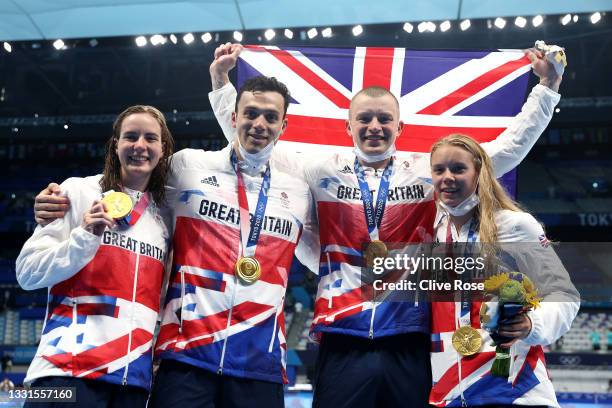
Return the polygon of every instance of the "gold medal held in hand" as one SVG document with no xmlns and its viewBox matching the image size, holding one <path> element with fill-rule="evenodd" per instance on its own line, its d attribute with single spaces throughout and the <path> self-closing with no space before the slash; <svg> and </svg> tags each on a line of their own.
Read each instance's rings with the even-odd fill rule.
<svg viewBox="0 0 612 408">
<path fill-rule="evenodd" d="M 261 267 L 258 261 L 253 257 L 242 257 L 235 263 L 235 272 L 239 279 L 245 284 L 249 285 L 255 282 L 260 278 L 261 274 Z"/>
<path fill-rule="evenodd" d="M 386 258 L 388 254 L 388 250 L 386 244 L 379 240 L 374 240 L 369 243 L 365 251 L 365 258 L 367 267 L 373 267 L 375 258 Z"/>
<path fill-rule="evenodd" d="M 463 356 L 469 356 L 475 354 L 481 350 L 483 342 L 482 338 L 478 330 L 470 326 L 462 326 L 453 333 L 452 340 L 452 344 L 456 351 Z"/>
<path fill-rule="evenodd" d="M 129 215 L 133 208 L 133 204 L 131 198 L 126 194 L 122 192 L 114 192 L 114 191 L 105 195 L 102 199 L 102 201 L 105 205 L 108 213 L 112 218 L 116 220 L 120 220 Z"/>
</svg>

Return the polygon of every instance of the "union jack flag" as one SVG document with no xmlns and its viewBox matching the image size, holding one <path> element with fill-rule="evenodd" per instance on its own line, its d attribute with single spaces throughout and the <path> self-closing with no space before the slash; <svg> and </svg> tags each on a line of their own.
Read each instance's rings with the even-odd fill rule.
<svg viewBox="0 0 612 408">
<path fill-rule="evenodd" d="M 325 48 L 258 46 L 246 46 L 238 61 L 238 86 L 250 77 L 258 75 L 274 76 L 288 86 L 292 97 L 288 112 L 289 125 L 280 142 L 297 151 L 310 152 L 323 148 L 340 150 L 352 148 L 352 140 L 347 136 L 345 122 L 351 97 L 363 88 L 376 85 L 388 89 L 398 98 L 404 129 L 396 144 L 398 151 L 427 152 L 435 141 L 451 133 L 467 134 L 480 142 L 493 140 L 504 131 L 520 110 L 525 98 L 529 79 L 530 63 L 521 50 L 475 51 L 412 50 L 401 48 L 360 47 L 352 48 Z M 502 180 L 513 196 L 516 183 L 516 172 L 506 173 Z"/>
<path fill-rule="evenodd" d="M 376 85 L 389 89 L 399 100 L 401 117 L 406 126 L 396 144 L 399 151 L 427 152 L 434 141 L 451 133 L 465 133 L 482 142 L 493 140 L 506 129 L 513 117 L 519 113 L 525 98 L 531 64 L 520 50 L 486 51 L 429 51 L 392 48 L 359 47 L 355 48 L 280 48 L 272 46 L 247 46 L 240 56 L 238 67 L 238 84 L 255 75 L 274 76 L 288 86 L 292 97 L 288 112 L 289 126 L 280 140 L 300 144 L 295 147 L 301 151 L 328 146 L 352 147 L 352 141 L 346 134 L 345 122 L 351 97 L 364 87 Z"/>
</svg>

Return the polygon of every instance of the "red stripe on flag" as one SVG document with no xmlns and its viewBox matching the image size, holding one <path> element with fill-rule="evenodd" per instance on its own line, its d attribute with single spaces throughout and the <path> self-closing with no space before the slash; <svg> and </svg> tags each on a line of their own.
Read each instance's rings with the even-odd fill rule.
<svg viewBox="0 0 612 408">
<path fill-rule="evenodd" d="M 340 119 L 319 118 L 296 115 L 288 115 L 289 125 L 280 140 L 295 142 L 334 146 L 354 147 L 352 139 L 346 130 L 345 121 Z M 481 143 L 493 140 L 503 132 L 505 128 L 494 127 L 488 128 L 435 126 L 405 124 L 402 133 L 396 142 L 397 149 L 401 151 L 420 152 L 429 152 L 432 144 L 436 141 L 452 133 L 459 133 L 467 135 Z"/>
<path fill-rule="evenodd" d="M 73 306 L 71 306 L 63 304 L 59 304 L 53 308 L 48 316 L 49 319 L 53 316 L 59 316 L 68 317 L 72 318 L 73 314 Z"/>
<path fill-rule="evenodd" d="M 363 79 L 363 88 L 373 86 L 377 86 L 390 89 L 390 84 L 394 53 L 394 48 L 389 48 L 367 47 L 366 52 Z"/>
<path fill-rule="evenodd" d="M 185 349 L 189 349 L 202 344 L 207 344 L 214 341 L 214 333 L 224 330 L 227 326 L 227 320 L 229 316 L 229 309 L 224 311 L 195 320 L 183 320 L 182 338 L 187 342 Z M 234 306 L 232 310 L 232 318 L 231 325 L 233 326 L 266 312 L 273 308 L 273 306 L 247 301 Z M 210 340 L 202 339 L 194 339 L 198 337 L 206 336 L 210 334 Z M 169 338 L 168 333 L 164 331 L 165 325 L 161 329 L 164 333 L 164 338 Z M 173 329 L 178 330 L 178 326 L 172 325 Z M 183 340 L 179 337 L 178 341 Z"/>
<path fill-rule="evenodd" d="M 229 310 L 222 311 L 196 320 L 183 320 L 183 328 L 182 333 L 179 333 L 179 325 L 174 323 L 166 324 L 161 326 L 157 340 L 158 346 L 174 339 L 174 342 L 163 349 L 157 348 L 156 354 L 166 351 L 177 351 L 176 344 L 177 341 L 186 341 L 185 349 L 189 349 L 209 344 L 215 341 L 214 333 L 219 332 L 227 328 L 227 320 L 229 316 Z M 263 304 L 254 302 L 243 302 L 233 307 L 231 327 L 270 310 L 273 306 Z"/>
<path fill-rule="evenodd" d="M 356 306 L 363 303 L 365 299 L 365 295 L 363 294 L 362 287 L 360 287 L 332 298 L 332 307 L 329 309 L 329 300 L 321 297 L 316 300 L 314 313 L 317 324 L 329 325 L 340 317 L 344 317 L 361 312 L 362 308 Z M 351 308 L 350 310 L 346 310 L 333 317 L 332 321 L 328 321 L 327 318 L 335 313 L 347 308 Z M 333 294 L 333 289 L 332 289 L 329 294 Z"/>
<path fill-rule="evenodd" d="M 322 254 L 322 259 L 327 262 L 327 255 L 329 255 L 329 261 L 333 262 L 337 262 L 346 263 L 350 265 L 357 266 L 362 267 L 360 266 L 365 266 L 364 263 L 363 258 L 358 256 L 352 255 L 347 254 L 339 252 L 329 252 Z"/>
<path fill-rule="evenodd" d="M 189 273 L 184 273 L 184 278 L 185 282 L 196 286 L 204 288 L 221 292 L 225 292 L 226 282 L 221 279 L 219 280 L 208 277 L 205 277 Z"/>
<path fill-rule="evenodd" d="M 447 370 L 437 383 L 433 385 L 430 396 L 430 401 L 439 401 L 444 400 L 451 390 L 456 387 L 459 382 L 458 371 L 458 364 L 455 364 Z M 495 352 L 481 352 L 469 357 L 464 357 L 460 359 L 461 363 L 462 378 L 465 380 L 468 376 L 491 360 L 495 358 Z"/>
<path fill-rule="evenodd" d="M 340 108 L 348 108 L 350 103 L 349 99 L 333 87 L 326 81 L 321 78 L 292 55 L 288 52 L 283 50 L 266 50 L 307 82 Z"/>
<path fill-rule="evenodd" d="M 112 362 L 127 355 L 127 351 L 129 338 L 129 333 L 113 340 L 75 355 L 71 353 L 66 353 L 48 356 L 43 356 L 46 360 L 65 371 L 72 371 L 72 375 L 77 377 L 82 376 L 83 373 Z M 151 340 L 153 336 L 151 333 L 143 329 L 138 328 L 132 331 L 132 340 L 130 346 L 130 352 Z M 91 374 L 94 378 L 99 375 Z"/>
<path fill-rule="evenodd" d="M 82 303 L 77 305 L 77 311 L 78 315 L 90 316 L 91 315 L 102 315 L 109 316 L 117 318 L 119 311 L 119 307 L 111 304 L 103 303 Z"/>
<path fill-rule="evenodd" d="M 525 66 L 531 64 L 526 56 L 517 60 L 508 62 L 476 78 L 445 97 L 437 101 L 418 112 L 420 114 L 438 115 L 443 113 L 477 93 L 515 71 Z"/>
<path fill-rule="evenodd" d="M 545 359 L 542 347 L 539 345 L 535 346 L 532 346 L 529 351 L 518 373 L 513 382 L 513 386 L 517 386 L 516 385 L 522 374 L 527 365 L 529 365 L 532 371 L 535 371 L 536 366 L 539 359 L 545 364 Z"/>
<path fill-rule="evenodd" d="M 287 114 L 288 124 L 286 131 L 282 135 L 281 140 L 304 143 L 312 143 L 324 145 L 353 147 L 353 141 L 351 137 L 347 132 L 345 120 L 295 115 Z"/>
<path fill-rule="evenodd" d="M 402 134 L 396 142 L 397 149 L 401 151 L 420 152 L 429 152 L 432 144 L 444 137 L 454 133 L 460 133 L 471 137 L 480 143 L 491 141 L 497 138 L 507 128 L 487 128 L 465 127 L 430 126 L 420 125 L 405 125 Z"/>
</svg>

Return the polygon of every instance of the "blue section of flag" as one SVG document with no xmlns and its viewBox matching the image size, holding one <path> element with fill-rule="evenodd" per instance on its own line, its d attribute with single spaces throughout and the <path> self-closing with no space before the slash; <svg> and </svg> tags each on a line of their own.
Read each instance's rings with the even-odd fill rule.
<svg viewBox="0 0 612 408">
<path fill-rule="evenodd" d="M 352 88 L 352 75 L 354 63 L 355 52 L 355 48 L 314 48 L 288 47 L 284 49 L 299 51 L 307 57 L 328 74 L 350 91 Z"/>
<path fill-rule="evenodd" d="M 527 72 L 495 91 L 461 110 L 454 115 L 459 116 L 503 116 L 512 117 L 517 115 L 520 111 L 523 104 L 523 98 L 518 98 L 517 95 L 524 95 L 526 92 L 530 73 Z"/>
<path fill-rule="evenodd" d="M 442 352 L 444 351 L 443 342 L 439 333 L 432 333 L 431 336 L 431 352 Z"/>
<path fill-rule="evenodd" d="M 52 346 L 55 347 L 58 345 L 60 340 L 61 340 L 62 336 L 59 336 L 59 337 L 49 340 L 47 344 Z"/>
<path fill-rule="evenodd" d="M 72 321 L 72 318 L 68 317 L 54 315 L 48 319 L 46 323 L 42 335 L 46 334 L 55 329 L 59 327 L 69 327 Z"/>
<path fill-rule="evenodd" d="M 319 181 L 319 187 L 321 188 L 328 189 L 331 184 L 336 183 L 334 184 L 339 184 L 340 182 L 340 180 L 336 177 L 324 177 L 326 178 L 321 178 Z"/>
<path fill-rule="evenodd" d="M 463 395 L 469 406 L 496 404 L 506 404 L 510 405 L 513 401 L 526 393 L 540 383 L 529 364 L 525 364 L 523 371 L 519 374 L 519 378 L 514 385 L 506 378 L 494 376 L 489 372 L 464 391 Z M 449 407 L 462 407 L 460 396 L 446 405 Z"/>
<path fill-rule="evenodd" d="M 245 81 L 249 78 L 262 75 L 262 74 L 245 61 L 242 59 L 238 59 L 237 66 L 237 85 L 236 89 L 240 89 Z"/>
<path fill-rule="evenodd" d="M 327 262 L 323 263 L 324 262 L 320 263 L 319 272 L 319 278 L 320 278 L 340 269 L 341 263 L 337 262 L 330 262 L 332 263 Z"/>
<path fill-rule="evenodd" d="M 186 204 L 193 195 L 202 196 L 204 197 L 206 195 L 200 190 L 196 189 L 193 189 L 189 190 L 185 190 L 181 191 L 179 198 L 179 201 Z"/>
<path fill-rule="evenodd" d="M 342 280 L 341 278 L 336 280 L 330 284 L 324 285 L 324 288 L 328 290 L 334 288 L 340 288 L 342 285 Z"/>
<path fill-rule="evenodd" d="M 403 96 L 415 90 L 445 73 L 475 58 L 481 58 L 489 54 L 489 52 L 483 51 L 440 51 L 418 50 L 406 50 L 404 64 L 403 79 L 401 95 Z"/>
</svg>

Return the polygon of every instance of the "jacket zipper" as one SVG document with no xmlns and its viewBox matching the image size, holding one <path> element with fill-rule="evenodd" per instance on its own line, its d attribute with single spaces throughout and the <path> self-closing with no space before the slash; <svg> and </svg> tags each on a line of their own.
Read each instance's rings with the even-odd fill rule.
<svg viewBox="0 0 612 408">
<path fill-rule="evenodd" d="M 181 267 L 180 271 L 181 275 L 181 294 L 180 311 L 181 311 L 180 315 L 179 334 L 182 334 L 183 324 L 183 314 L 184 310 L 183 309 L 184 305 L 185 291 L 185 286 L 184 271 L 182 267 Z"/>
<path fill-rule="evenodd" d="M 281 300 L 280 305 L 275 308 L 275 315 L 273 327 L 272 334 L 269 346 L 268 352 L 271 353 L 273 349 L 274 342 L 276 335 L 277 327 L 277 323 L 279 312 L 279 308 L 281 308 L 284 303 L 284 295 Z"/>
<path fill-rule="evenodd" d="M 72 300 L 72 322 L 73 335 L 77 333 L 78 332 L 77 323 L 77 304 L 76 295 Z M 75 351 L 76 349 L 76 344 L 77 340 L 76 336 L 72 336 L 74 337 L 75 345 Z M 74 360 L 74 356 L 73 354 L 73 358 Z"/>
<path fill-rule="evenodd" d="M 457 358 L 458 374 L 458 385 L 460 393 L 461 401 L 461 406 L 463 407 L 467 407 L 467 402 L 464 397 L 464 391 L 462 381 L 463 380 L 462 375 L 461 360 L 462 360 L 461 356 L 457 351 L 456 354 Z M 458 330 L 461 326 L 457 324 L 458 320 L 456 318 L 455 320 L 455 330 Z"/>
<path fill-rule="evenodd" d="M 238 278 L 234 275 L 234 288 L 232 292 L 231 304 L 230 309 L 228 315 L 228 319 L 225 331 L 225 336 L 223 344 L 219 367 L 217 371 L 217 375 L 222 375 L 223 371 L 224 359 L 229 335 L 229 331 L 231 324 L 233 309 L 237 287 L 240 283 L 238 282 Z"/>
<path fill-rule="evenodd" d="M 333 294 L 333 289 L 330 285 L 328 304 L 328 308 L 330 309 L 332 308 Z M 331 277 L 332 270 L 331 269 L 331 259 L 329 253 L 330 252 L 326 253 L 327 261 L 328 273 Z"/>
<path fill-rule="evenodd" d="M 134 280 L 132 297 L 130 317 L 130 321 L 128 339 L 128 345 L 126 359 L 126 363 L 122 381 L 122 385 L 126 385 L 129 368 L 129 358 L 131 349 L 132 337 L 132 329 L 134 322 L 134 306 L 136 299 L 136 293 L 138 280 L 139 262 L 140 254 L 136 252 L 136 262 L 134 274 Z"/>
<path fill-rule="evenodd" d="M 372 310 L 370 326 L 369 333 L 369 338 L 372 339 L 373 339 L 374 335 L 374 321 L 376 306 L 376 302 L 374 298 L 372 301 Z"/>
</svg>

